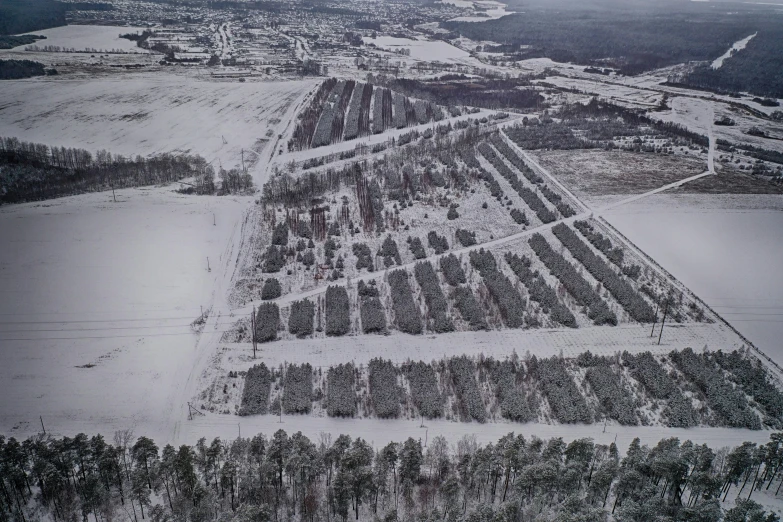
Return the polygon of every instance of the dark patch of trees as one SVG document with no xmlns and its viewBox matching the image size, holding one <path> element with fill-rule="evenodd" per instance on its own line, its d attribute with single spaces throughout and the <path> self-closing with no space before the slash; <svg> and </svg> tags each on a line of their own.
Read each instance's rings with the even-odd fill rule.
<svg viewBox="0 0 783 522">
<path fill-rule="evenodd" d="M 17 34 L 66 25 L 66 18 L 67 4 L 49 0 L 4 0 L 0 5 L 0 35 Z"/>
<path fill-rule="evenodd" d="M 56 70 L 47 71 L 44 65 L 38 62 L 27 60 L 0 60 L 0 80 L 13 80 L 40 76 L 44 76 L 48 74 L 56 74 Z"/>
</svg>

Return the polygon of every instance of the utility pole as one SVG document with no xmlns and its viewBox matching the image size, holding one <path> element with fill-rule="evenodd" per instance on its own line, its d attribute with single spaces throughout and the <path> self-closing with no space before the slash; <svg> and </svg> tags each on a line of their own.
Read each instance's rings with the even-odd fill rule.
<svg viewBox="0 0 783 522">
<path fill-rule="evenodd" d="M 252 330 L 251 335 L 253 350 L 253 357 L 255 360 L 256 356 L 256 337 L 255 332 L 256 334 L 255 315 L 255 306 L 253 306 L 253 309 L 251 319 L 251 326 Z"/>
<path fill-rule="evenodd" d="M 652 338 L 654 334 L 654 330 L 655 326 L 657 323 L 657 314 L 659 309 L 660 301 L 661 300 L 656 300 L 656 305 L 655 316 L 650 336 Z"/>
<path fill-rule="evenodd" d="M 211 269 L 209 263 L 209 259 L 207 256 L 208 272 L 211 272 Z"/>
<path fill-rule="evenodd" d="M 663 314 L 661 329 L 659 334 L 658 345 L 660 345 L 664 326 L 665 324 L 665 320 L 667 316 L 669 302 L 668 297 L 665 304 L 664 315 Z"/>
<path fill-rule="evenodd" d="M 44 436 L 46 433 L 46 432 L 42 418 L 42 416 L 39 416 L 41 423 Z"/>
<path fill-rule="evenodd" d="M 216 217 L 214 212 L 213 215 L 213 226 L 216 226 Z"/>
<path fill-rule="evenodd" d="M 246 173 L 246 170 L 244 160 L 244 149 L 241 150 L 242 165 L 243 169 L 243 173 Z"/>
</svg>

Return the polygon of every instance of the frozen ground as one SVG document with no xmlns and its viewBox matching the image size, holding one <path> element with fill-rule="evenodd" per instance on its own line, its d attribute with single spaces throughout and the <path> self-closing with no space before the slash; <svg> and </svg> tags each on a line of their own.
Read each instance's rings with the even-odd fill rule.
<svg viewBox="0 0 783 522">
<path fill-rule="evenodd" d="M 487 66 L 472 56 L 468 52 L 443 41 L 433 41 L 421 39 L 411 39 L 386 36 L 378 36 L 377 38 L 363 37 L 364 44 L 374 44 L 379 48 L 394 52 L 403 49 L 410 50 L 410 56 L 400 56 L 401 60 L 430 61 L 437 61 L 477 67 L 485 67 Z"/>
<path fill-rule="evenodd" d="M 208 306 L 226 245 L 233 241 L 250 198 L 178 196 L 169 188 L 118 190 L 117 203 L 111 202 L 111 191 L 0 209 L 0 367 L 0 427 L 7 434 L 36 432 L 42 415 L 48 431 L 70 430 L 112 433 L 114 429 L 142 425 L 153 434 L 171 433 L 171 422 L 163 413 L 182 384 L 174 377 L 178 368 L 189 365 L 198 338 L 189 325 L 200 314 L 200 305 Z M 207 271 L 207 256 L 214 271 Z"/>
<path fill-rule="evenodd" d="M 632 241 L 707 303 L 779 364 L 783 364 L 783 348 L 780 343 L 783 331 L 783 280 L 780 276 L 780 260 L 783 256 L 783 196 L 688 196 L 658 195 L 613 210 L 604 214 L 607 219 Z"/>
<path fill-rule="evenodd" d="M 85 148 L 93 152 L 102 148 L 114 153 L 134 156 L 179 151 L 202 155 L 216 167 L 232 168 L 241 164 L 241 149 L 261 149 L 275 133 L 287 109 L 313 85 L 314 81 L 253 82 L 217 81 L 162 72 L 158 74 L 142 73 L 125 75 L 123 79 L 115 78 L 4 81 L 0 104 L 0 136 L 13 136 L 23 140 L 52 145 Z M 253 158 L 245 153 L 245 160 Z"/>
<path fill-rule="evenodd" d="M 730 49 L 725 53 L 715 60 L 713 62 L 710 66 L 714 69 L 719 69 L 723 64 L 725 60 L 733 56 L 737 52 L 742 50 L 746 47 L 750 40 L 754 38 L 757 33 L 751 35 L 734 43 Z"/>
<path fill-rule="evenodd" d="M 79 25 L 68 25 L 66 26 L 53 28 L 27 33 L 46 37 L 46 39 L 37 41 L 33 44 L 39 47 L 56 46 L 70 50 L 81 51 L 89 50 L 130 52 L 143 54 L 151 52 L 138 47 L 135 42 L 118 36 L 122 34 L 142 32 L 145 28 L 139 27 L 107 26 Z M 28 45 L 16 47 L 15 50 L 24 49 Z"/>
</svg>

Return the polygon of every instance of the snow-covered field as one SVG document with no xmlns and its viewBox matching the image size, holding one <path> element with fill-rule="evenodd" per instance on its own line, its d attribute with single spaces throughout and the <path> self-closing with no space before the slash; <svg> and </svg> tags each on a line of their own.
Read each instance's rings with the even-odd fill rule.
<svg viewBox="0 0 783 522">
<path fill-rule="evenodd" d="M 783 350 L 780 340 L 783 335 L 783 280 L 780 276 L 780 261 L 783 257 L 783 196 L 658 195 L 606 212 L 605 217 L 633 242 L 700 297 L 759 348 L 778 363 L 783 365 Z"/>
<path fill-rule="evenodd" d="M 68 25 L 60 27 L 53 28 L 27 33 L 46 37 L 46 39 L 37 41 L 33 44 L 39 47 L 54 46 L 70 50 L 81 51 L 89 50 L 108 51 L 117 51 L 139 53 L 149 53 L 150 51 L 137 47 L 136 42 L 126 39 L 120 38 L 119 34 L 139 33 L 145 30 L 141 27 L 107 26 L 77 25 Z M 16 48 L 18 50 L 28 46 L 24 45 Z"/>
<path fill-rule="evenodd" d="M 113 433 L 114 429 L 139 425 L 152 434 L 171 436 L 171 422 L 164 413 L 183 384 L 174 377 L 179 367 L 189 367 L 197 338 L 189 324 L 200 315 L 200 305 L 208 306 L 226 245 L 233 241 L 250 198 L 179 196 L 169 188 L 118 190 L 115 204 L 110 191 L 0 209 L 0 366 L 0 430 L 8 434 L 33 434 L 39 427 L 39 414 L 50 432 L 73 431 Z M 208 256 L 212 271 L 206 270 Z"/>
<path fill-rule="evenodd" d="M 143 73 L 127 75 L 122 79 L 113 78 L 4 81 L 3 85 L 2 106 L 0 113 L 0 136 L 13 136 L 22 140 L 60 146 L 85 148 L 93 152 L 102 148 L 114 153 L 136 156 L 178 151 L 202 155 L 216 167 L 232 168 L 240 165 L 242 149 L 261 149 L 270 137 L 274 135 L 287 109 L 313 85 L 314 81 L 254 82 L 217 81 L 163 72 L 157 74 Z M 246 154 L 245 160 L 251 159 L 252 155 Z"/>
<path fill-rule="evenodd" d="M 386 36 L 378 36 L 377 38 L 363 37 L 364 44 L 373 44 L 379 48 L 394 52 L 404 49 L 410 51 L 410 55 L 400 58 L 404 60 L 427 61 L 435 61 L 480 67 L 486 66 L 465 51 L 444 41 L 433 41 L 422 39 L 411 39 Z"/>
</svg>

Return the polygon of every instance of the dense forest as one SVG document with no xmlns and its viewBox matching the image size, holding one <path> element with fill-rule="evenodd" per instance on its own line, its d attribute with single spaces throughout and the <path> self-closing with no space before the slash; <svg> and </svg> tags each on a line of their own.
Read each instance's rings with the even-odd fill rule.
<svg viewBox="0 0 783 522">
<path fill-rule="evenodd" d="M 28 78 L 38 76 L 43 76 L 49 74 L 57 74 L 56 69 L 51 69 L 47 70 L 43 64 L 29 60 L 0 60 L 0 80 L 8 80 Z"/>
<path fill-rule="evenodd" d="M 783 98 L 783 26 L 765 27 L 748 43 L 745 49 L 736 53 L 724 62 L 720 69 L 714 69 L 708 64 L 698 66 L 690 73 L 672 80 L 686 85 L 718 92 L 731 93 L 749 92 L 756 95 Z"/>
<path fill-rule="evenodd" d="M 139 156 L 133 158 L 116 155 L 104 150 L 98 151 L 95 156 L 85 149 L 54 147 L 21 141 L 15 138 L 0 138 L 0 204 L 33 201 L 104 190 L 170 183 L 188 178 L 195 178 L 186 193 L 213 194 L 216 190 L 214 169 L 202 157 L 182 154 L 161 154 L 146 158 Z M 246 191 L 252 187 L 252 177 L 235 169 L 228 171 L 221 169 L 219 175 L 222 182 L 218 193 L 234 193 Z"/>
<path fill-rule="evenodd" d="M 323 435 L 314 442 L 300 432 L 289 434 L 281 429 L 268 437 L 262 434 L 230 441 L 200 439 L 194 446 L 158 446 L 150 437 L 135 437 L 130 430 L 116 432 L 110 442 L 100 435 L 56 438 L 42 434 L 22 442 L 0 436 L 0 520 L 81 520 L 224 521 L 239 522 L 348 520 L 501 522 L 542 520 L 600 522 L 612 514 L 616 521 L 739 521 L 778 522 L 778 515 L 766 511 L 752 498 L 779 493 L 783 460 L 782 434 L 772 433 L 767 444 L 744 443 L 736 448 L 713 448 L 674 438 L 663 439 L 651 448 L 634 439 L 622 457 L 615 444 L 597 444 L 587 437 L 567 443 L 560 437 L 547 440 L 510 433 L 493 443 L 477 444 L 475 436 L 465 436 L 452 446 L 443 436 L 393 443 L 377 448 L 361 438 Z"/>
<path fill-rule="evenodd" d="M 590 65 L 611 66 L 626 74 L 637 74 L 648 70 L 690 61 L 712 60 L 721 55 L 737 41 L 772 23 L 755 14 L 728 17 L 718 13 L 696 16 L 686 13 L 632 13 L 621 11 L 561 11 L 532 10 L 479 24 L 468 22 L 443 22 L 444 27 L 476 41 L 492 41 L 514 46 L 519 50 L 514 53 L 517 59 L 539 57 L 547 57 L 557 61 Z"/>
<path fill-rule="evenodd" d="M 66 25 L 65 14 L 67 10 L 66 4 L 50 0 L 3 0 L 0 4 L 0 35 L 16 34 Z"/>
</svg>

